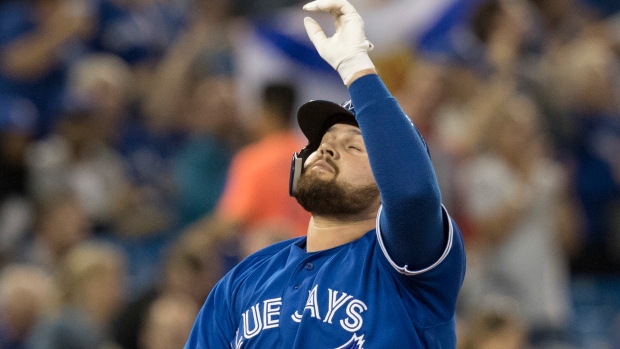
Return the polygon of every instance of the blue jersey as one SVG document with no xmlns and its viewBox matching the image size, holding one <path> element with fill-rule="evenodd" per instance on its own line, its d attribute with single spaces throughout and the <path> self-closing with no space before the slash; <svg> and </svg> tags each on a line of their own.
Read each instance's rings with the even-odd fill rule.
<svg viewBox="0 0 620 349">
<path fill-rule="evenodd" d="M 454 315 L 456 301 L 465 271 L 463 242 L 458 228 L 441 204 L 435 176 L 422 139 L 376 74 L 357 79 L 350 87 L 350 92 L 376 181 L 382 197 L 382 207 L 378 213 L 376 227 L 357 240 L 328 250 L 308 253 L 305 249 L 305 237 L 278 243 L 248 257 L 227 274 L 212 291 L 199 314 L 185 348 L 315 348 L 326 349 L 347 348 L 384 349 L 403 348 L 456 348 Z"/>
</svg>

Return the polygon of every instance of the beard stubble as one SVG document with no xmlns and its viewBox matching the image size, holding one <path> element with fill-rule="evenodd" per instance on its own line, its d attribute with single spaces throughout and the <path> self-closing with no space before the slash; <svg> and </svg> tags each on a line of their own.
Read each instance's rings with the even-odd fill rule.
<svg viewBox="0 0 620 349">
<path fill-rule="evenodd" d="M 345 183 L 338 183 L 336 179 L 338 175 L 337 169 L 333 179 L 327 180 L 321 179 L 309 174 L 304 171 L 298 182 L 298 192 L 296 198 L 299 203 L 306 211 L 310 212 L 314 215 L 334 217 L 352 216 L 363 212 L 371 207 L 375 203 L 377 198 L 380 194 L 375 183 L 360 187 L 358 187 Z"/>
</svg>

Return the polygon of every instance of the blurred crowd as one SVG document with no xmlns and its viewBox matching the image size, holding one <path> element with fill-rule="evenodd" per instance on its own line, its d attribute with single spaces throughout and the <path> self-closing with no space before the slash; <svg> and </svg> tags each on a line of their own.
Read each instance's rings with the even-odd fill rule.
<svg viewBox="0 0 620 349">
<path fill-rule="evenodd" d="M 254 104 L 241 91 L 247 88 L 244 63 L 258 57 L 239 56 L 247 23 L 265 23 L 277 10 L 286 15 L 306 1 L 277 0 L 0 0 L 0 349 L 181 349 L 202 303 L 217 280 L 245 256 L 270 243 L 304 234 L 309 217 L 288 194 L 290 156 L 305 145 L 293 119 L 307 80 L 285 68 L 259 83 Z M 620 348 L 620 297 L 608 301 L 604 335 L 588 342 L 579 336 L 583 327 L 603 317 L 580 319 L 575 307 L 575 280 L 595 276 L 620 287 L 620 229 L 620 15 L 613 1 L 545 0 L 475 0 L 458 28 L 457 43 L 451 51 L 409 43 L 371 52 L 383 80 L 425 137 L 436 169 L 444 203 L 465 234 L 468 268 L 457 312 L 459 349 L 508 348 Z M 375 11 L 399 0 L 352 0 L 356 7 Z M 345 89 L 329 80 L 323 90 Z"/>
</svg>

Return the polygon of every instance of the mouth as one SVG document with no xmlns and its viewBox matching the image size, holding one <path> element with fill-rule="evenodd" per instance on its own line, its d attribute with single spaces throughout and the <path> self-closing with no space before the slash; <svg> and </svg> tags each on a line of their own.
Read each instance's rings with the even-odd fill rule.
<svg viewBox="0 0 620 349">
<path fill-rule="evenodd" d="M 335 169 L 328 162 L 324 160 L 318 160 L 312 164 L 309 169 L 310 170 L 314 170 L 316 169 L 324 171 L 331 173 L 335 173 Z"/>
</svg>

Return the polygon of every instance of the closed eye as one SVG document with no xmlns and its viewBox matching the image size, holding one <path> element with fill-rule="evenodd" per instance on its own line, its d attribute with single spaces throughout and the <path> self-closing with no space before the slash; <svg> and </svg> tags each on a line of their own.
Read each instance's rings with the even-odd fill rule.
<svg viewBox="0 0 620 349">
<path fill-rule="evenodd" d="M 346 148 L 358 151 L 362 151 L 362 149 L 356 146 L 350 145 Z"/>
</svg>

